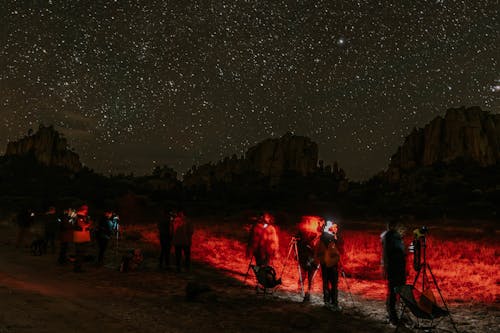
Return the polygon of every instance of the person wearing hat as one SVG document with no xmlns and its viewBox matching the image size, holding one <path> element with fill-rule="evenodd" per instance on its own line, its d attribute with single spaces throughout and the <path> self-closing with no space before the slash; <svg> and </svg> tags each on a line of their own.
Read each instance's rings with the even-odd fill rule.
<svg viewBox="0 0 500 333">
<path fill-rule="evenodd" d="M 327 220 L 324 226 L 316 248 L 316 257 L 320 264 L 323 290 L 323 298 L 325 306 L 335 311 L 340 311 L 341 309 L 338 303 L 338 292 L 339 268 L 341 256 L 344 252 L 342 239 L 339 235 L 339 228 L 338 224 L 330 220 Z"/>
</svg>

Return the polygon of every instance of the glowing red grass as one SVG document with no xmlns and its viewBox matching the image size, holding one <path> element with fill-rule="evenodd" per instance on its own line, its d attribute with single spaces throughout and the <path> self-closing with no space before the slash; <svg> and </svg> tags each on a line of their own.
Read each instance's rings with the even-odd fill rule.
<svg viewBox="0 0 500 333">
<path fill-rule="evenodd" d="M 489 243 L 478 240 L 445 240 L 428 236 L 427 241 L 427 261 L 432 269 L 445 300 L 451 303 L 475 301 L 476 302 L 493 303 L 498 301 L 500 278 L 498 274 L 500 247 L 495 243 Z M 346 281 L 349 285 L 351 292 L 365 298 L 376 299 L 385 299 L 386 289 L 380 265 L 381 244 L 379 232 L 355 231 L 347 231 L 343 232 L 345 252 L 343 262 L 347 281 L 339 280 L 340 291 L 346 291 Z M 245 255 L 248 226 L 234 229 L 235 226 L 199 227 L 193 235 L 192 259 L 222 270 L 234 278 L 243 282 L 250 261 Z M 280 247 L 279 255 L 272 264 L 280 276 L 283 270 L 283 284 L 280 288 L 288 291 L 299 292 L 298 266 L 295 260 L 289 260 L 285 268 L 283 266 L 291 236 L 289 232 L 279 231 Z M 159 244 L 154 228 L 141 231 L 143 237 L 152 243 Z M 412 284 L 415 274 L 412 264 L 412 255 L 409 254 L 407 268 L 409 274 L 407 282 Z M 312 288 L 312 292 L 321 292 L 321 277 L 317 274 Z M 246 280 L 246 284 L 255 284 L 255 278 L 250 274 Z M 421 281 L 416 286 L 421 290 Z M 411 240 L 407 240 L 407 246 Z"/>
</svg>

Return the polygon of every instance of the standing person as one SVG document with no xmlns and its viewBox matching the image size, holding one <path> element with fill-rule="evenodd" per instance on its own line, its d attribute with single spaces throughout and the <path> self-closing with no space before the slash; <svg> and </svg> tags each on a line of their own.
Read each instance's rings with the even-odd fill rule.
<svg viewBox="0 0 500 333">
<path fill-rule="evenodd" d="M 319 267 L 319 263 L 315 255 L 315 250 L 321 234 L 320 226 L 322 226 L 323 222 L 322 218 L 315 216 L 303 216 L 298 226 L 298 231 L 296 235 L 298 255 L 298 260 L 301 270 L 301 279 L 303 282 L 307 282 L 307 287 L 305 292 L 303 301 L 306 302 L 310 301 L 310 296 L 313 280 Z"/>
<path fill-rule="evenodd" d="M 74 227 L 73 234 L 73 241 L 75 245 L 75 251 L 74 272 L 83 272 L 82 266 L 84 258 L 85 252 L 85 244 L 90 242 L 90 221 L 88 215 L 88 205 L 82 205 L 78 210 L 76 214 L 76 222 L 73 227 Z"/>
<path fill-rule="evenodd" d="M 402 225 L 396 220 L 390 220 L 387 224 L 387 230 L 381 235 L 382 247 L 382 263 L 385 277 L 387 280 L 387 296 L 386 305 L 390 323 L 396 325 L 400 322 L 396 310 L 396 300 L 397 300 L 395 288 L 404 285 L 406 282 L 406 257 L 405 248 L 400 229 L 402 230 Z"/>
<path fill-rule="evenodd" d="M 166 269 L 169 269 L 170 263 L 170 255 L 172 242 L 173 232 L 173 220 L 176 215 L 175 211 L 170 212 L 165 210 L 163 215 L 158 223 L 157 228 L 158 226 L 160 244 L 161 248 L 159 260 L 159 269 L 162 269 L 164 263 Z"/>
<path fill-rule="evenodd" d="M 181 272 L 181 265 L 182 255 L 184 255 L 185 265 L 185 269 L 189 272 L 191 263 L 190 261 L 191 249 L 192 237 L 194 230 L 193 226 L 190 220 L 186 218 L 185 213 L 181 210 L 179 210 L 176 215 L 173 219 L 173 233 L 172 242 L 175 248 L 175 252 L 176 266 L 177 272 Z"/>
<path fill-rule="evenodd" d="M 253 256 L 255 258 L 256 266 L 262 267 L 270 265 L 272 261 L 276 258 L 279 248 L 279 239 L 274 217 L 270 214 L 266 212 L 259 217 L 254 225 L 252 225 L 249 236 L 246 253 L 247 257 Z"/>
<path fill-rule="evenodd" d="M 339 234 L 338 224 L 331 221 L 327 221 L 322 231 L 316 250 L 317 259 L 320 263 L 321 268 L 323 292 L 325 306 L 335 311 L 340 311 L 341 309 L 338 303 L 338 291 L 339 267 L 341 256 L 343 253 L 343 241 Z"/>
<path fill-rule="evenodd" d="M 17 222 L 19 229 L 17 238 L 16 243 L 16 247 L 23 247 L 26 236 L 29 232 L 30 227 L 33 225 L 34 221 L 34 211 L 29 208 L 26 207 L 21 209 L 17 216 Z"/>
<path fill-rule="evenodd" d="M 44 239 L 47 245 L 47 248 L 50 248 L 52 254 L 56 253 L 55 252 L 55 245 L 56 235 L 58 231 L 59 227 L 59 220 L 56 214 L 56 209 L 54 206 L 50 206 L 48 210 L 45 214 L 44 225 Z"/>
<path fill-rule="evenodd" d="M 97 263 L 98 267 L 103 266 L 104 262 L 104 255 L 106 250 L 108 246 L 109 241 L 113 234 L 113 228 L 112 223 L 113 214 L 110 210 L 106 210 L 103 215 L 99 219 L 96 226 L 95 231 L 95 235 L 98 247 L 98 256 Z"/>
<path fill-rule="evenodd" d="M 73 242 L 73 221 L 76 216 L 75 210 L 70 208 L 65 210 L 64 210 L 63 214 L 60 218 L 59 231 L 59 236 L 60 242 L 58 262 L 60 265 L 64 265 L 68 262 L 68 258 L 67 254 L 69 245 L 69 243 Z"/>
</svg>

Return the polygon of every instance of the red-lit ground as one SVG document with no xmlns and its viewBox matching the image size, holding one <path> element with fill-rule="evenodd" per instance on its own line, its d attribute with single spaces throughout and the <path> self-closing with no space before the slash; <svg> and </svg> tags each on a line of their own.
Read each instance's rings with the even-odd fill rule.
<svg viewBox="0 0 500 333">
<path fill-rule="evenodd" d="M 340 279 L 342 313 L 334 313 L 321 307 L 320 276 L 316 276 L 311 305 L 303 305 L 299 296 L 297 264 L 291 257 L 287 262 L 283 277 L 283 284 L 272 297 L 256 296 L 252 287 L 241 288 L 250 259 L 245 258 L 245 245 L 249 226 L 248 221 L 196 219 L 193 250 L 193 271 L 189 273 L 157 272 L 158 240 L 155 225 L 124 226 L 125 236 L 117 252 L 112 246 L 106 257 L 107 267 L 98 269 L 88 263 L 83 274 L 72 273 L 71 266 L 58 267 L 55 263 L 55 254 L 38 257 L 30 256 L 28 249 L 15 249 L 15 227 L 0 224 L 0 332 L 133 332 L 317 332 L 393 332 L 395 328 L 385 324 L 385 289 L 380 270 L 380 226 L 368 231 L 359 225 L 344 231 L 347 280 Z M 483 237 L 478 233 L 465 232 L 453 235 L 445 229 L 431 228 L 428 244 L 428 261 L 448 302 L 460 332 L 497 332 L 500 324 L 498 263 L 499 248 L 496 236 Z M 121 250 L 132 247 L 142 248 L 146 259 L 140 272 L 124 274 L 117 271 Z M 183 289 L 190 280 L 208 284 L 213 290 L 197 302 L 185 302 Z M 287 253 L 290 237 L 297 230 L 280 230 L 280 257 L 273 263 L 280 275 Z M 348 296 L 345 281 L 351 287 L 354 304 Z M 251 273 L 245 282 L 250 286 L 254 285 L 254 278 Z M 449 331 L 450 324 L 445 320 L 441 327 Z M 95 247 L 89 246 L 88 253 L 95 253 Z M 414 274 L 413 268 L 408 266 L 410 273 Z M 142 239 L 133 241 L 138 234 Z"/>
<path fill-rule="evenodd" d="M 482 237 L 474 240 L 463 238 L 444 239 L 431 234 L 427 236 L 427 261 L 446 301 L 450 303 L 478 302 L 491 304 L 499 301 L 500 277 L 498 270 L 499 265 L 500 245 L 495 237 Z M 380 265 L 381 246 L 380 241 L 380 230 L 347 230 L 343 232 L 345 252 L 343 259 L 346 280 L 340 279 L 340 289 L 346 291 L 346 282 L 352 293 L 370 299 L 385 300 L 385 286 Z M 248 225 L 233 225 L 226 223 L 211 226 L 203 225 L 198 227 L 194 236 L 193 259 L 222 270 L 234 278 L 243 281 L 250 259 L 245 257 L 245 253 Z M 294 260 L 294 253 L 286 260 L 292 233 L 280 229 L 280 256 L 272 263 L 280 276 L 284 265 L 283 284 L 280 288 L 289 291 L 300 291 L 297 261 Z M 145 239 L 154 244 L 158 243 L 156 231 L 144 226 L 139 228 Z M 407 268 L 409 274 L 408 283 L 414 282 L 413 256 L 409 253 Z M 315 278 L 313 291 L 320 293 L 321 289 L 321 279 L 319 273 Z M 434 286 L 431 275 L 427 273 L 428 281 L 426 285 Z M 404 240 L 408 246 L 411 241 L 411 231 Z M 253 274 L 245 281 L 251 285 L 254 281 Z M 421 290 L 422 282 L 420 276 L 417 285 Z"/>
</svg>

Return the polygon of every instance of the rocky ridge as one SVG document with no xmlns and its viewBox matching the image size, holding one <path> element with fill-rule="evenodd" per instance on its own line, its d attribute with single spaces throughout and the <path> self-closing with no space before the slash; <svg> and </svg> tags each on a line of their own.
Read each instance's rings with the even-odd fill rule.
<svg viewBox="0 0 500 333">
<path fill-rule="evenodd" d="M 39 163 L 49 167 L 61 167 L 73 172 L 77 172 L 81 171 L 83 167 L 77 154 L 69 149 L 67 144 L 67 140 L 57 131 L 51 126 L 46 126 L 41 125 L 36 133 L 32 134 L 31 133 L 17 141 L 8 142 L 6 149 L 5 156 L 23 156 L 32 154 Z"/>
<path fill-rule="evenodd" d="M 195 166 L 188 171 L 184 177 L 183 184 L 188 187 L 203 185 L 209 188 L 217 182 L 228 183 L 244 175 L 249 175 L 269 178 L 270 185 L 277 184 L 286 175 L 291 174 L 299 176 L 308 176 L 320 172 L 328 172 L 340 179 L 345 179 L 345 172 L 336 165 L 333 168 L 330 166 L 323 167 L 322 161 L 319 161 L 320 167 L 318 167 L 318 145 L 309 138 L 302 136 L 298 136 L 288 133 L 280 138 L 267 139 L 249 148 L 243 157 L 239 158 L 235 155 L 231 157 L 227 157 L 215 164 L 210 163 L 199 166 Z"/>
<path fill-rule="evenodd" d="M 413 130 L 402 145 L 392 157 L 390 164 L 385 176 L 390 182 L 398 182 L 405 171 L 421 167 L 431 166 L 437 163 L 449 163 L 459 159 L 474 162 L 483 167 L 498 165 L 500 161 L 500 114 L 492 114 L 482 110 L 478 107 L 448 109 L 444 117 L 437 117 L 423 128 Z"/>
</svg>

